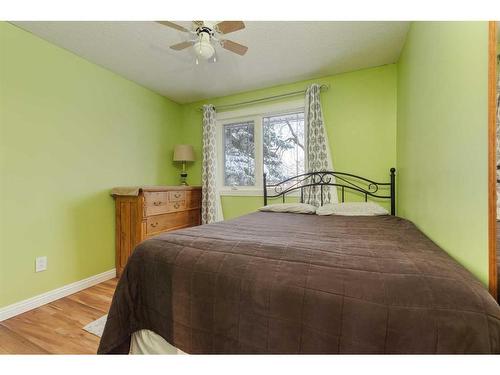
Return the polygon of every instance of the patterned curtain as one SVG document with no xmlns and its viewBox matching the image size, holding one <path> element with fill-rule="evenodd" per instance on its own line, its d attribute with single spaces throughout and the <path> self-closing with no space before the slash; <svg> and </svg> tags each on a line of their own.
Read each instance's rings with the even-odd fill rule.
<svg viewBox="0 0 500 375">
<path fill-rule="evenodd" d="M 209 224 L 221 220 L 222 211 L 220 208 L 220 198 L 217 191 L 216 180 L 216 169 L 217 165 L 216 146 L 216 113 L 213 105 L 203 105 L 203 122 L 202 177 L 202 224 Z"/>
<path fill-rule="evenodd" d="M 320 85 L 313 84 L 306 90 L 305 107 L 306 147 L 307 153 L 306 157 L 307 163 L 307 172 L 333 171 L 327 135 L 324 123 L 320 98 Z M 321 206 L 321 189 L 317 186 L 313 186 L 305 189 L 304 202 L 317 206 Z M 323 187 L 323 204 L 328 203 L 337 203 L 338 201 L 336 190 L 329 187 Z M 331 183 L 335 183 L 333 176 Z"/>
</svg>

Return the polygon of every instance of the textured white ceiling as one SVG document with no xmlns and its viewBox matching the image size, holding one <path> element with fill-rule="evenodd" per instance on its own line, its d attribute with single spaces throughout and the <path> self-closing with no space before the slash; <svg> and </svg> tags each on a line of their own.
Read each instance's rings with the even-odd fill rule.
<svg viewBox="0 0 500 375">
<path fill-rule="evenodd" d="M 320 22 L 260 21 L 246 22 L 246 29 L 229 34 L 227 38 L 248 46 L 249 50 L 243 58 L 217 46 L 218 62 L 195 65 L 191 50 L 178 51 L 169 50 L 170 45 L 183 41 L 187 35 L 153 22 L 69 22 L 12 22 L 20 27 L 31 32 L 88 60 L 104 67 L 180 103 L 188 102 L 286 83 L 396 62 L 404 43 L 409 22 L 342 22 L 330 21 Z M 190 27 L 190 22 L 177 22 L 186 27 Z"/>
</svg>

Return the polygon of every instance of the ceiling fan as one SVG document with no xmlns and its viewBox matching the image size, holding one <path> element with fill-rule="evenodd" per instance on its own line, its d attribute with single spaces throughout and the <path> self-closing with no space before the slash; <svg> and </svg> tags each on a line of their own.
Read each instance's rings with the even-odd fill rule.
<svg viewBox="0 0 500 375">
<path fill-rule="evenodd" d="M 190 39 L 180 43 L 170 46 L 170 48 L 179 51 L 192 47 L 197 57 L 196 64 L 198 64 L 200 58 L 209 61 L 216 62 L 216 51 L 214 46 L 214 42 L 219 44 L 222 48 L 242 56 L 247 52 L 248 47 L 227 39 L 220 39 L 217 35 L 223 35 L 246 28 L 244 22 L 240 21 L 223 21 L 218 23 L 214 23 L 206 21 L 193 21 L 194 30 L 191 30 L 170 21 L 155 21 L 158 23 L 171 28 L 190 34 Z"/>
</svg>

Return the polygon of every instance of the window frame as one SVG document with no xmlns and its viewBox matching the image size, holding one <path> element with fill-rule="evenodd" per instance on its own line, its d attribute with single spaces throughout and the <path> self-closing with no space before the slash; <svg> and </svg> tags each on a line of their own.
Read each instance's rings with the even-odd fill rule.
<svg viewBox="0 0 500 375">
<path fill-rule="evenodd" d="M 268 104 L 251 106 L 251 107 L 216 113 L 216 136 L 217 158 L 217 188 L 220 195 L 235 196 L 262 196 L 263 188 L 263 117 L 288 114 L 299 112 L 305 112 L 305 100 L 302 98 L 297 100 Z M 233 187 L 224 185 L 224 125 L 248 121 L 253 121 L 254 125 L 255 186 L 241 186 Z M 307 154 L 303 162 L 307 165 Z"/>
</svg>

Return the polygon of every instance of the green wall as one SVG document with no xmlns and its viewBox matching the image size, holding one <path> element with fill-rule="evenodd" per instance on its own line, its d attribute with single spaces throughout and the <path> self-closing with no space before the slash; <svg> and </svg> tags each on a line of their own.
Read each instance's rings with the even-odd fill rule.
<svg viewBox="0 0 500 375">
<path fill-rule="evenodd" d="M 142 87 L 40 39 L 7 23 L 0 22 L 0 204 L 0 307 L 114 268 L 114 203 L 109 193 L 111 187 L 122 185 L 157 184 L 178 183 L 177 173 L 170 162 L 172 145 L 179 137 L 180 106 Z M 48 255 L 48 271 L 34 273 L 35 256 Z"/>
<path fill-rule="evenodd" d="M 382 181 L 389 181 L 389 169 L 396 165 L 396 103 L 397 71 L 395 63 L 374 68 L 268 88 L 189 104 L 183 106 L 183 126 L 184 142 L 193 144 L 199 157 L 201 149 L 201 117 L 200 106 L 209 102 L 216 106 L 254 99 L 304 89 L 309 83 L 329 84 L 331 89 L 321 94 L 325 122 L 329 138 L 334 168 L 338 171 L 345 171 Z M 253 211 L 262 205 L 262 198 L 252 197 L 223 196 L 222 201 L 224 216 L 227 219 Z M 197 185 L 201 178 L 201 157 L 189 169 L 189 182 Z M 350 197 L 349 200 L 362 199 L 362 196 Z M 383 201 L 384 206 L 389 207 L 389 202 Z"/>
<path fill-rule="evenodd" d="M 397 141 L 398 197 L 399 215 L 411 220 L 434 241 L 470 270 L 486 284 L 488 280 L 487 183 L 487 59 L 488 27 L 487 22 L 412 22 L 398 66 L 398 122 Z"/>
</svg>

